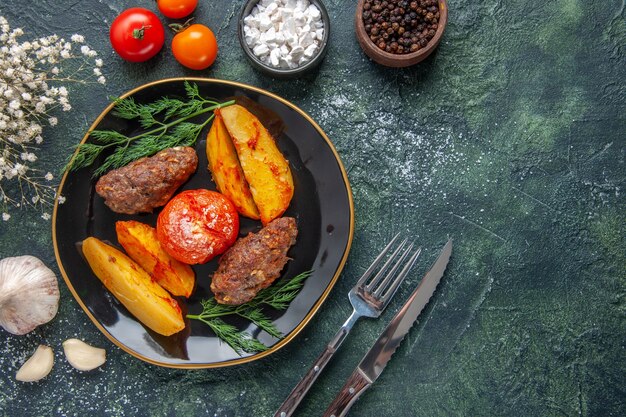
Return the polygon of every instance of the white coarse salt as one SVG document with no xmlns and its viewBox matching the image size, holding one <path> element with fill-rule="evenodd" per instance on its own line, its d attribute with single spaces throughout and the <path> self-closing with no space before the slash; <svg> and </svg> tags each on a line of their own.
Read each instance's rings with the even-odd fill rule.
<svg viewBox="0 0 626 417">
<path fill-rule="evenodd" d="M 243 20 L 244 24 L 243 30 L 245 42 L 256 57 L 269 66 L 284 69 L 295 69 L 311 61 L 318 53 L 325 34 L 325 28 L 319 8 L 307 0 L 261 0 Z"/>
</svg>

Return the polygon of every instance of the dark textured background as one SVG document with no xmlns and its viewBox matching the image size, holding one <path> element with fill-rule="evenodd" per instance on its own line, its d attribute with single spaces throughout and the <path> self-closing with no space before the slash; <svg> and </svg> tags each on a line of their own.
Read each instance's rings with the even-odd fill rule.
<svg viewBox="0 0 626 417">
<path fill-rule="evenodd" d="M 625 62 L 626 32 L 624 0 L 486 1 L 449 1 L 450 22 L 436 54 L 412 69 L 385 69 L 365 59 L 352 33 L 354 2 L 325 1 L 333 22 L 329 52 L 318 72 L 294 81 L 275 81 L 250 68 L 236 40 L 236 18 L 243 2 L 201 1 L 195 19 L 214 28 L 221 49 L 216 63 L 208 71 L 192 72 L 177 65 L 168 48 L 146 64 L 123 63 L 109 48 L 108 25 L 123 8 L 140 5 L 157 10 L 152 1 L 1 0 L 0 11 L 14 27 L 22 26 L 30 37 L 55 33 L 66 37 L 80 32 L 104 59 L 107 84 L 70 89 L 73 111 L 60 115 L 59 127 L 47 129 L 40 161 L 42 168 L 58 172 L 69 150 L 107 104 L 107 95 L 116 95 L 151 80 L 187 75 L 235 80 L 268 89 L 299 105 L 321 125 L 338 149 L 353 188 L 356 213 L 356 235 L 346 269 L 321 311 L 291 344 L 263 360 L 231 368 L 195 371 L 170 370 L 148 365 L 122 352 L 101 335 L 75 302 L 59 276 L 62 294 L 59 314 L 52 322 L 27 336 L 17 337 L 0 330 L 0 414 L 6 416 L 32 415 L 189 416 L 270 416 L 349 314 L 346 292 L 393 231 L 410 230 L 426 249 L 419 267 L 381 320 L 360 322 L 303 404 L 299 416 L 320 415 L 364 353 L 409 292 L 448 235 L 455 239 L 454 257 L 440 289 L 379 380 L 353 407 L 350 416 L 626 416 L 626 270 L 625 139 L 626 131 Z M 37 255 L 57 272 L 49 224 L 32 211 L 13 211 L 9 222 L 0 222 L 0 256 Z M 61 341 L 75 336 L 107 349 L 107 365 L 92 373 L 78 373 L 62 358 Z M 40 342 L 55 348 L 57 363 L 47 379 L 36 384 L 16 384 L 13 373 Z"/>
</svg>

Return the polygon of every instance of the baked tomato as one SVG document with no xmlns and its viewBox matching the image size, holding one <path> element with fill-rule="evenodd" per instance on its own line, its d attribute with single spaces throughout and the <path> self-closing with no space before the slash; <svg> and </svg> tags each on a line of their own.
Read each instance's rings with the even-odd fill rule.
<svg viewBox="0 0 626 417">
<path fill-rule="evenodd" d="M 189 264 L 201 264 L 224 252 L 235 243 L 239 230 L 239 218 L 235 207 L 230 200 L 218 192 L 201 189 L 183 191 L 170 200 L 158 216 L 157 223 L 157 237 L 161 245 L 170 256 L 182 262 Z"/>
<path fill-rule="evenodd" d="M 157 15 L 149 10 L 142 8 L 130 8 L 121 13 L 113 22 L 110 29 L 110 40 L 114 49 L 123 59 L 133 62 L 143 62 L 153 57 L 162 49 L 164 42 L 164 28 Z"/>
<path fill-rule="evenodd" d="M 198 4 L 198 0 L 157 0 L 157 5 L 161 13 L 168 18 L 177 19 L 183 18 L 189 15 L 194 11 Z"/>
<path fill-rule="evenodd" d="M 207 68 L 212 65 L 216 58 L 218 51 L 217 41 L 211 29 L 201 24 L 193 24 L 187 27 L 183 26 L 182 27 L 170 25 L 177 32 L 172 41 L 172 52 L 179 63 L 186 67 L 196 70 L 202 70 Z"/>
</svg>

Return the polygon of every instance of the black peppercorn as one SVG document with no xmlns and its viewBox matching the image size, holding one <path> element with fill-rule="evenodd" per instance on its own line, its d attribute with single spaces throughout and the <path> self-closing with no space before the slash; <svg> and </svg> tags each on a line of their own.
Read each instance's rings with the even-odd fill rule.
<svg viewBox="0 0 626 417">
<path fill-rule="evenodd" d="M 437 5 L 438 0 L 365 0 L 363 4 L 362 17 L 365 30 L 372 42 L 381 50 L 395 54 L 402 54 L 415 52 L 426 46 L 436 33 L 440 16 Z"/>
</svg>

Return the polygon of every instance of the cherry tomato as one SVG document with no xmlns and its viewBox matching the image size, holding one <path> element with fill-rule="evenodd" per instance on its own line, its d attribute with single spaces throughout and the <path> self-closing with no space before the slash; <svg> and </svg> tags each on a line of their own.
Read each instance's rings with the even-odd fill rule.
<svg viewBox="0 0 626 417">
<path fill-rule="evenodd" d="M 167 253 L 179 261 L 189 264 L 199 264 L 206 263 L 214 257 L 225 252 L 236 241 L 239 231 L 239 218 L 235 207 L 230 200 L 218 192 L 201 189 L 183 191 L 170 200 L 158 216 L 157 223 L 157 238 Z"/>
<path fill-rule="evenodd" d="M 162 49 L 164 42 L 164 28 L 157 15 L 149 10 L 142 8 L 130 8 L 121 13 L 113 22 L 110 29 L 110 40 L 114 49 L 123 59 L 133 62 L 143 62 L 153 57 Z"/>
<path fill-rule="evenodd" d="M 174 37 L 172 43 L 172 52 L 179 63 L 191 69 L 198 70 L 205 69 L 212 65 L 216 58 L 218 51 L 217 41 L 212 31 L 206 26 L 199 24 L 193 24 L 188 27 L 182 28 Z"/>
<path fill-rule="evenodd" d="M 198 4 L 198 0 L 157 0 L 157 5 L 161 13 L 168 18 L 177 19 L 183 18 L 189 15 L 194 11 Z"/>
</svg>

